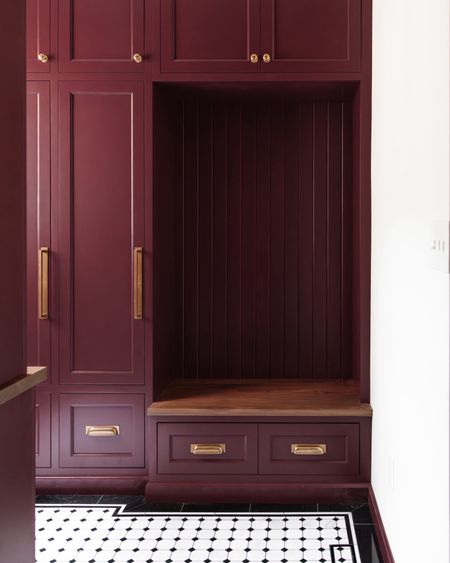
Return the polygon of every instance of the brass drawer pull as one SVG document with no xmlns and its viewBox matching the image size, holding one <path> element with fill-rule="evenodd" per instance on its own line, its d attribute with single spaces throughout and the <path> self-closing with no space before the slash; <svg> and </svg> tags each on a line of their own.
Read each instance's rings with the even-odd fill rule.
<svg viewBox="0 0 450 563">
<path fill-rule="evenodd" d="M 327 449 L 326 444 L 291 444 L 291 453 L 295 455 L 322 455 L 326 454 Z"/>
<path fill-rule="evenodd" d="M 90 437 L 112 437 L 120 435 L 120 426 L 113 425 L 115 426 L 86 426 L 85 429 L 86 435 Z"/>
<path fill-rule="evenodd" d="M 134 250 L 134 313 L 134 319 L 139 320 L 143 318 L 143 296 L 142 298 L 143 290 L 143 247 L 136 247 Z"/>
<path fill-rule="evenodd" d="M 49 314 L 48 300 L 49 292 L 48 282 L 49 272 L 49 247 L 42 247 L 39 249 L 38 270 L 38 313 L 39 319 L 49 319 Z"/>
<path fill-rule="evenodd" d="M 190 449 L 191 454 L 198 455 L 223 455 L 226 451 L 226 444 L 191 444 Z"/>
</svg>

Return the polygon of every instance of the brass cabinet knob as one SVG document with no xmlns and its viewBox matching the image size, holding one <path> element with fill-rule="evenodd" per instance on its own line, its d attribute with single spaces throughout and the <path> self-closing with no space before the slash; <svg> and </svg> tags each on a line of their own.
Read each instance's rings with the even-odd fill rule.
<svg viewBox="0 0 450 563">
<path fill-rule="evenodd" d="M 250 55 L 250 59 L 251 63 L 257 63 L 259 60 L 259 58 L 257 54 L 254 53 Z"/>
<path fill-rule="evenodd" d="M 263 61 L 264 63 L 268 63 L 271 62 L 271 58 L 270 54 L 266 53 L 263 56 Z"/>
<path fill-rule="evenodd" d="M 45 53 L 41 53 L 39 54 L 38 55 L 38 60 L 43 63 L 47 63 L 49 59 L 48 55 L 44 54 Z"/>
<path fill-rule="evenodd" d="M 143 59 L 142 55 L 138 54 L 140 53 L 135 53 L 133 56 L 133 58 L 134 62 L 139 63 L 141 63 Z"/>
</svg>

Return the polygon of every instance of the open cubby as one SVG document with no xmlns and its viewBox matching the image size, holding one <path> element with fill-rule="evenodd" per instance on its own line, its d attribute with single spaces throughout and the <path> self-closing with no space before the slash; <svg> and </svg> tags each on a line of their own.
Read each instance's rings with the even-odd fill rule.
<svg viewBox="0 0 450 563">
<path fill-rule="evenodd" d="M 180 393 L 179 380 L 194 380 L 211 384 L 216 381 L 249 379 L 270 382 L 289 380 L 305 390 L 311 380 L 329 380 L 331 393 L 336 383 L 354 380 L 353 395 L 358 399 L 354 321 L 357 303 L 354 290 L 354 233 L 355 217 L 354 142 L 357 84 L 254 83 L 166 84 L 154 84 L 154 203 L 154 399 L 174 395 L 166 388 L 172 381 Z"/>
</svg>

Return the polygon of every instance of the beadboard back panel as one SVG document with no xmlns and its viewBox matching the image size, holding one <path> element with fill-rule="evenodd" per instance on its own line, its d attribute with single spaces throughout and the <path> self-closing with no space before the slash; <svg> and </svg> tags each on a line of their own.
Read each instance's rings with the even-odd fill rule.
<svg viewBox="0 0 450 563">
<path fill-rule="evenodd" d="M 159 373 L 159 377 L 216 378 L 343 378 L 351 377 L 352 240 L 352 102 L 338 101 L 284 99 L 278 96 L 266 98 L 210 96 L 202 100 L 191 93 L 171 99 L 163 89 L 155 102 L 161 127 L 156 124 L 155 147 L 161 137 L 161 145 L 155 156 L 155 334 L 164 324 L 166 337 L 172 339 L 164 361 L 158 362 L 159 346 L 155 347 L 155 370 L 170 370 L 170 375 Z M 169 171 L 163 152 L 165 143 L 172 148 Z M 168 242 L 172 236 L 172 257 L 168 257 Z"/>
</svg>

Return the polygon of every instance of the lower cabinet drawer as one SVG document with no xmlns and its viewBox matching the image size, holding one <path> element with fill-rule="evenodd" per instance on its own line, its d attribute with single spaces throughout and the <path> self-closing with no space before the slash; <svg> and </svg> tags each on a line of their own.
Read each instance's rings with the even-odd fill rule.
<svg viewBox="0 0 450 563">
<path fill-rule="evenodd" d="M 158 423 L 158 474 L 256 474 L 258 461 L 257 456 L 257 442 L 258 428 L 257 424 L 223 423 Z"/>
<path fill-rule="evenodd" d="M 144 395 L 138 394 L 61 394 L 60 399 L 60 466 L 64 468 L 90 467 L 113 468 L 131 468 L 144 467 L 145 463 L 144 440 Z"/>
<path fill-rule="evenodd" d="M 259 424 L 259 474 L 334 475 L 338 476 L 359 474 L 359 425 L 355 423 L 338 423 L 334 424 L 322 423 L 309 424 L 305 423 L 293 424 L 283 424 Z"/>
</svg>

